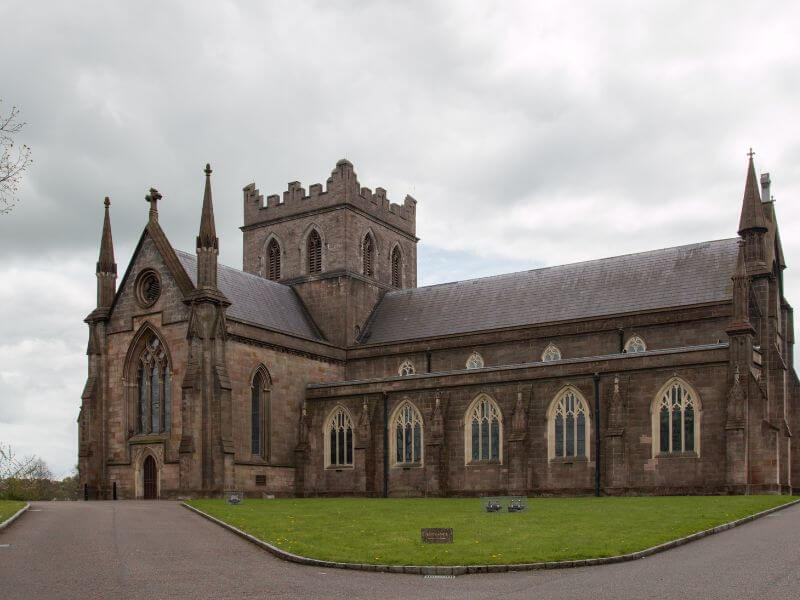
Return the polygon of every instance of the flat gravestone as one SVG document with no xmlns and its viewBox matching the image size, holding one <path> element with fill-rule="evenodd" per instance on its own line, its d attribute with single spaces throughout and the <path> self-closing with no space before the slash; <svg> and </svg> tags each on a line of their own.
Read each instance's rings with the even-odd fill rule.
<svg viewBox="0 0 800 600">
<path fill-rule="evenodd" d="M 228 504 L 237 505 L 241 503 L 244 498 L 243 492 L 236 490 L 227 490 L 223 493 Z"/>
<path fill-rule="evenodd" d="M 423 543 L 453 543 L 453 528 L 421 528 L 421 539 Z"/>
</svg>

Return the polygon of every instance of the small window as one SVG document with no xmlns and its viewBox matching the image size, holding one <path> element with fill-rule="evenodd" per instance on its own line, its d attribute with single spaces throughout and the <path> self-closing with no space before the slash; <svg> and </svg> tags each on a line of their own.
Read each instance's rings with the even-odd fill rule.
<svg viewBox="0 0 800 600">
<path fill-rule="evenodd" d="M 320 235 L 316 230 L 312 230 L 308 237 L 307 244 L 307 254 L 308 270 L 309 274 L 321 273 L 322 269 L 322 243 Z"/>
<path fill-rule="evenodd" d="M 262 474 L 260 475 L 255 475 L 255 485 L 258 486 L 266 486 L 266 475 Z"/>
<path fill-rule="evenodd" d="M 393 453 L 395 465 L 418 465 L 422 463 L 423 433 L 423 422 L 419 411 L 409 402 L 405 400 L 397 410 L 392 421 L 394 429 L 393 444 Z"/>
<path fill-rule="evenodd" d="M 404 360 L 401 364 L 398 370 L 399 375 L 402 376 L 415 375 L 415 368 L 413 364 L 410 360 Z"/>
<path fill-rule="evenodd" d="M 395 246 L 392 251 L 391 256 L 391 285 L 395 288 L 402 288 L 402 258 L 399 246 Z"/>
<path fill-rule="evenodd" d="M 280 247 L 276 239 L 273 238 L 269 243 L 267 249 L 267 278 L 274 281 L 280 280 L 281 275 L 281 252 Z"/>
<path fill-rule="evenodd" d="M 347 410 L 339 405 L 331 414 L 326 424 L 325 437 L 325 451 L 326 467 L 351 467 L 353 463 L 353 429 L 352 420 Z"/>
<path fill-rule="evenodd" d="M 374 277 L 374 263 L 375 245 L 371 234 L 367 233 L 363 241 L 362 253 L 363 275 L 367 277 Z"/>
<path fill-rule="evenodd" d="M 551 343 L 545 348 L 542 354 L 541 358 L 543 362 L 548 362 L 561 360 L 561 353 L 558 347 Z"/>
<path fill-rule="evenodd" d="M 632 335 L 627 341 L 624 348 L 626 353 L 637 353 L 646 351 L 646 345 L 644 341 L 641 337 L 637 335 Z"/>
<path fill-rule="evenodd" d="M 476 369 L 484 367 L 484 361 L 481 355 L 477 352 L 473 352 L 469 357 L 466 363 L 466 369 Z"/>
</svg>

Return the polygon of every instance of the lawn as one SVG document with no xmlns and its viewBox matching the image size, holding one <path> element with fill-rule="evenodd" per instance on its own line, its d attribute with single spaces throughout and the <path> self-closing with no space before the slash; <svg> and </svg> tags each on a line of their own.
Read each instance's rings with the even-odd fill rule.
<svg viewBox="0 0 800 600">
<path fill-rule="evenodd" d="M 374 564 L 445 565 L 501 564 L 580 559 L 618 555 L 643 549 L 752 514 L 797 499 L 789 496 L 675 496 L 669 497 L 591 497 L 529 499 L 527 512 L 518 513 L 485 513 L 479 499 L 301 499 L 245 500 L 241 505 L 227 505 L 224 500 L 206 499 L 191 500 L 189 504 L 257 537 L 292 553 L 325 560 Z M 419 530 L 424 527 L 449 527 L 454 529 L 454 542 L 450 544 L 422 544 Z"/>
<path fill-rule="evenodd" d="M 4 522 L 5 520 L 9 518 L 24 506 L 26 502 L 5 500 L 0 500 L 0 523 Z"/>
</svg>

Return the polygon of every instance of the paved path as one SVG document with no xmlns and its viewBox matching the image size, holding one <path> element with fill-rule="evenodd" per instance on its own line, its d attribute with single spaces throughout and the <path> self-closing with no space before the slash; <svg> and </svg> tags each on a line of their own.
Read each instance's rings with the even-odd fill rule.
<svg viewBox="0 0 800 600">
<path fill-rule="evenodd" d="M 652 557 L 627 563 L 587 568 L 484 575 L 468 575 L 450 579 L 427 579 L 419 576 L 322 569 L 286 563 L 173 502 L 113 502 L 34 503 L 32 509 L 0 535 L 0 598 L 376 598 L 388 600 L 396 598 L 708 598 L 800 598 L 800 505 L 740 527 Z"/>
</svg>

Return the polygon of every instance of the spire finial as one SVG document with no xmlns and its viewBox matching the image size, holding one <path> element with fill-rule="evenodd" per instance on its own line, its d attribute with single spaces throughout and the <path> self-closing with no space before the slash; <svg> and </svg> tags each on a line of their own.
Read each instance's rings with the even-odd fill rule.
<svg viewBox="0 0 800 600">
<path fill-rule="evenodd" d="M 210 163 L 207 163 L 205 167 L 204 172 L 208 178 L 212 172 L 212 170 L 210 166 Z"/>
<path fill-rule="evenodd" d="M 751 146 L 749 150 L 750 151 L 746 154 L 749 156 L 750 160 L 752 160 L 755 153 L 752 148 Z"/>
<path fill-rule="evenodd" d="M 106 208 L 110 207 L 110 200 L 108 196 L 106 196 L 104 200 L 104 205 Z"/>
</svg>

